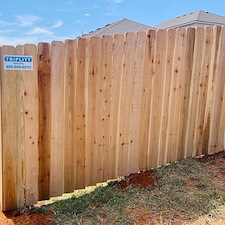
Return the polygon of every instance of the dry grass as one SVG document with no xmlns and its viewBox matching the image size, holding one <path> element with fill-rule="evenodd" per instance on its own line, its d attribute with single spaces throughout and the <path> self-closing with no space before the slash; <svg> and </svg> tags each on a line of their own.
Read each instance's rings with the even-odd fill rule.
<svg viewBox="0 0 225 225">
<path fill-rule="evenodd" d="M 123 189 L 117 189 L 118 181 L 111 182 L 97 187 L 88 188 L 71 195 L 66 195 L 64 200 L 55 198 L 51 200 L 51 204 L 38 208 L 38 211 L 46 211 L 50 210 L 54 212 L 54 217 L 58 224 L 167 224 L 191 224 L 195 225 L 200 224 L 222 224 L 217 222 L 225 221 L 225 196 L 223 191 L 221 191 L 224 187 L 224 177 L 220 174 L 224 171 L 224 165 L 221 161 L 204 164 L 195 159 L 188 159 L 155 169 L 154 177 L 161 179 L 156 179 L 155 187 L 150 186 L 146 188 L 140 188 L 136 186 L 129 186 Z"/>
</svg>

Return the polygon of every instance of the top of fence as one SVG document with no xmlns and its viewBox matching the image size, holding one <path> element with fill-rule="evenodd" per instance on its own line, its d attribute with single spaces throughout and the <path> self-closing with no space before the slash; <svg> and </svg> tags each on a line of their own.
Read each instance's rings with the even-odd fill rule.
<svg viewBox="0 0 225 225">
<path fill-rule="evenodd" d="M 35 44 L 36 43 L 30 43 L 15 45 L 0 45 L 0 47 L 15 47 L 29 45 L 34 45 L 38 46 L 40 44 L 52 44 L 56 42 L 60 42 L 65 44 L 65 43 L 69 41 L 73 41 L 81 39 L 84 39 L 89 40 L 94 38 L 98 39 L 102 39 L 105 37 L 111 36 L 114 37 L 120 35 L 120 36 L 122 35 L 127 36 L 128 33 L 133 33 L 136 35 L 139 33 L 144 33 L 149 34 L 149 32 L 157 32 L 160 30 L 167 30 L 165 31 L 172 30 L 193 30 L 204 29 L 208 29 L 208 27 L 214 28 L 217 27 L 222 27 L 220 28 L 224 29 L 225 25 L 220 26 L 216 25 L 214 26 L 196 27 L 183 27 L 164 29 L 155 29 L 157 30 L 150 29 L 146 31 L 145 31 L 127 32 L 123 34 L 116 33 L 112 35 L 106 34 L 102 36 L 98 37 L 96 36 L 86 37 L 82 37 L 82 36 L 72 39 L 67 39 L 63 41 L 59 40 L 54 40 L 50 42 L 39 42 Z"/>
</svg>

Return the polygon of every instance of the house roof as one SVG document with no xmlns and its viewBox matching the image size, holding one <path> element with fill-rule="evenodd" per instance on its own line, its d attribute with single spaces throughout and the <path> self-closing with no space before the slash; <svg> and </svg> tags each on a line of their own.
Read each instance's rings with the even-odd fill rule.
<svg viewBox="0 0 225 225">
<path fill-rule="evenodd" d="M 119 34 L 123 34 L 127 32 L 148 31 L 146 30 L 153 29 L 155 30 L 156 28 L 146 25 L 130 20 L 124 18 L 124 19 L 118 21 L 111 24 L 109 24 L 101 28 L 96 29 L 98 30 L 92 31 L 90 32 L 81 36 L 82 37 L 88 38 L 94 36 L 100 37 L 104 35 L 112 35 L 117 33 Z"/>
<path fill-rule="evenodd" d="M 155 26 L 157 28 L 163 29 L 180 27 L 189 25 L 197 23 L 211 25 L 224 25 L 225 23 L 225 17 L 215 14 L 200 10 L 198 11 L 197 11 L 183 15 L 167 21 Z"/>
</svg>

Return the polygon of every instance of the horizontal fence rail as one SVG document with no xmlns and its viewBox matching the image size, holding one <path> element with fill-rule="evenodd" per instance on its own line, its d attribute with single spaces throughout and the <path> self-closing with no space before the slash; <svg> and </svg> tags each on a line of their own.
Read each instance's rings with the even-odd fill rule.
<svg viewBox="0 0 225 225">
<path fill-rule="evenodd" d="M 16 47 L 8 46 L 0 46 L 1 63 L 0 73 L 1 85 L 0 98 L 1 110 L 0 123 L 1 127 L 0 144 L 0 202 L 3 210 L 13 209 L 68 192 L 114 178 L 161 165 L 191 156 L 198 156 L 208 153 L 213 153 L 224 150 L 225 112 L 225 27 L 196 28 L 163 30 L 121 34 L 117 34 L 113 36 L 93 37 L 89 39 L 82 38 L 63 42 L 41 43 L 34 45 L 28 44 Z M 3 55 L 16 55 L 33 56 L 33 70 L 4 70 Z"/>
</svg>

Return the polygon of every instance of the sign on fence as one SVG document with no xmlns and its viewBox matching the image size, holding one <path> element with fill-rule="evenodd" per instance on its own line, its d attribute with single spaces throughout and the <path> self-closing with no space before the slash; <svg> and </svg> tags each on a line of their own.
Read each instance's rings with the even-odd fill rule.
<svg viewBox="0 0 225 225">
<path fill-rule="evenodd" d="M 15 55 L 3 55 L 4 69 L 5 70 L 33 70 L 33 56 L 29 56 Z"/>
</svg>

